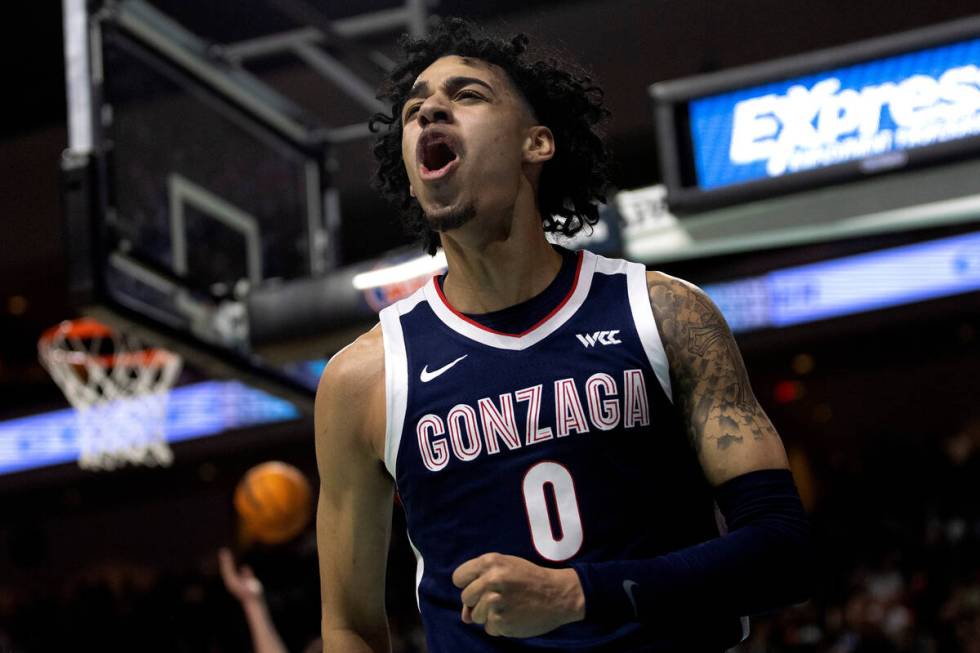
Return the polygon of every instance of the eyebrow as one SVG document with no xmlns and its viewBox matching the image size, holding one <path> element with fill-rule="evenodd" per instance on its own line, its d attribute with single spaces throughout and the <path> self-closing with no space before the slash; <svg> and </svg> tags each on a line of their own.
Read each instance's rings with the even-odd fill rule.
<svg viewBox="0 0 980 653">
<path fill-rule="evenodd" d="M 471 84 L 476 84 L 484 87 L 492 93 L 496 93 L 490 84 L 483 80 L 478 78 L 465 76 L 454 76 L 445 80 L 442 87 L 449 93 Z M 430 92 L 429 83 L 422 81 L 416 84 L 411 90 L 406 98 L 405 103 L 413 99 L 426 95 Z"/>
</svg>

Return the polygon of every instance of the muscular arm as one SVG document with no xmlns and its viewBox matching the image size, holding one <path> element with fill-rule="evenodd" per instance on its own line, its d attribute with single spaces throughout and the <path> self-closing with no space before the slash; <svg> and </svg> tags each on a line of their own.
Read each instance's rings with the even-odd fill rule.
<svg viewBox="0 0 980 653">
<path fill-rule="evenodd" d="M 810 592 L 812 559 L 807 519 L 789 471 L 785 450 L 774 428 L 753 395 L 745 368 L 731 333 L 716 305 L 697 287 L 661 273 L 647 273 L 650 300 L 670 366 L 673 401 L 683 417 L 687 433 L 728 525 L 729 534 L 651 559 L 572 564 L 579 575 L 586 601 L 586 618 L 620 621 L 635 619 L 663 626 L 702 615 L 735 616 L 755 614 L 807 599 Z"/>
<path fill-rule="evenodd" d="M 325 370 L 318 389 L 315 406 L 316 453 L 321 483 L 317 511 L 317 536 L 322 598 L 322 636 L 327 653 L 389 653 L 390 643 L 384 598 L 385 578 L 393 499 L 393 485 L 382 464 L 376 445 L 384 440 L 385 419 L 383 350 L 380 331 L 377 327 L 333 358 Z"/>
<path fill-rule="evenodd" d="M 777 432 L 754 396 L 745 367 L 732 334 L 719 310 L 703 291 L 684 281 L 656 272 L 647 274 L 650 299 L 670 365 L 674 401 L 684 418 L 689 438 L 709 482 L 715 487 L 736 476 L 760 469 L 788 469 L 787 456 Z"/>
</svg>

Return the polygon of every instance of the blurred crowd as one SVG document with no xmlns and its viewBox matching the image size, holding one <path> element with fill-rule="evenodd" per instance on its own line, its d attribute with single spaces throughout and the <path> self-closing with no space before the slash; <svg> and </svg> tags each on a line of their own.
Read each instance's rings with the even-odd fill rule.
<svg viewBox="0 0 980 653">
<path fill-rule="evenodd" d="M 754 618 L 751 637 L 737 649 L 738 653 L 980 653 L 980 420 L 974 420 L 944 440 L 882 439 L 858 460 L 852 456 L 830 457 L 831 475 L 822 482 L 823 494 L 811 513 L 811 521 L 820 552 L 822 567 L 814 600 L 770 616 Z"/>
<path fill-rule="evenodd" d="M 861 452 L 832 452 L 817 469 L 811 519 L 820 556 L 819 585 L 811 602 L 752 619 L 752 634 L 733 653 L 980 653 L 980 510 L 980 420 L 943 439 L 882 437 Z M 227 553 L 223 570 L 216 552 L 193 569 L 167 572 L 133 565 L 99 564 L 66 579 L 58 590 L 0 585 L 0 653 L 36 653 L 61 650 L 230 652 L 275 650 L 299 653 L 318 649 L 319 593 L 315 548 L 311 532 L 284 548 L 239 550 L 239 561 Z M 426 650 L 414 600 L 414 560 L 404 539 L 404 524 L 395 524 L 388 593 L 394 653 L 420 653 Z M 275 631 L 278 650 L 256 647 L 263 613 Z M 257 595 L 262 609 L 248 606 Z"/>
</svg>

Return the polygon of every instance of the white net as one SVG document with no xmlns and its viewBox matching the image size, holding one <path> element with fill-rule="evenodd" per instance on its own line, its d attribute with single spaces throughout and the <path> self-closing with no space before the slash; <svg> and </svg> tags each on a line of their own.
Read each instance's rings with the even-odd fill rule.
<svg viewBox="0 0 980 653">
<path fill-rule="evenodd" d="M 173 455 L 166 441 L 165 432 L 169 391 L 176 381 L 182 366 L 182 359 L 174 353 L 158 348 L 148 348 L 136 337 L 118 332 L 92 320 L 78 320 L 63 323 L 43 335 L 38 345 L 40 360 L 76 410 L 79 434 L 79 466 L 86 469 L 111 470 L 127 464 L 167 467 L 173 461 Z"/>
</svg>

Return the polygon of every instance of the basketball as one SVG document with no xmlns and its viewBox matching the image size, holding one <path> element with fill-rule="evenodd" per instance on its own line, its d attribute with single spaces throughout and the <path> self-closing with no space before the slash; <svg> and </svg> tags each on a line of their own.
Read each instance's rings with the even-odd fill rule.
<svg viewBox="0 0 980 653">
<path fill-rule="evenodd" d="M 310 484 L 302 472 L 292 465 L 278 461 L 270 461 L 258 465 L 248 470 L 236 488 L 234 495 L 234 505 L 246 534 L 264 544 L 278 544 L 288 541 L 300 533 L 309 523 L 312 512 L 312 494 Z"/>
</svg>

